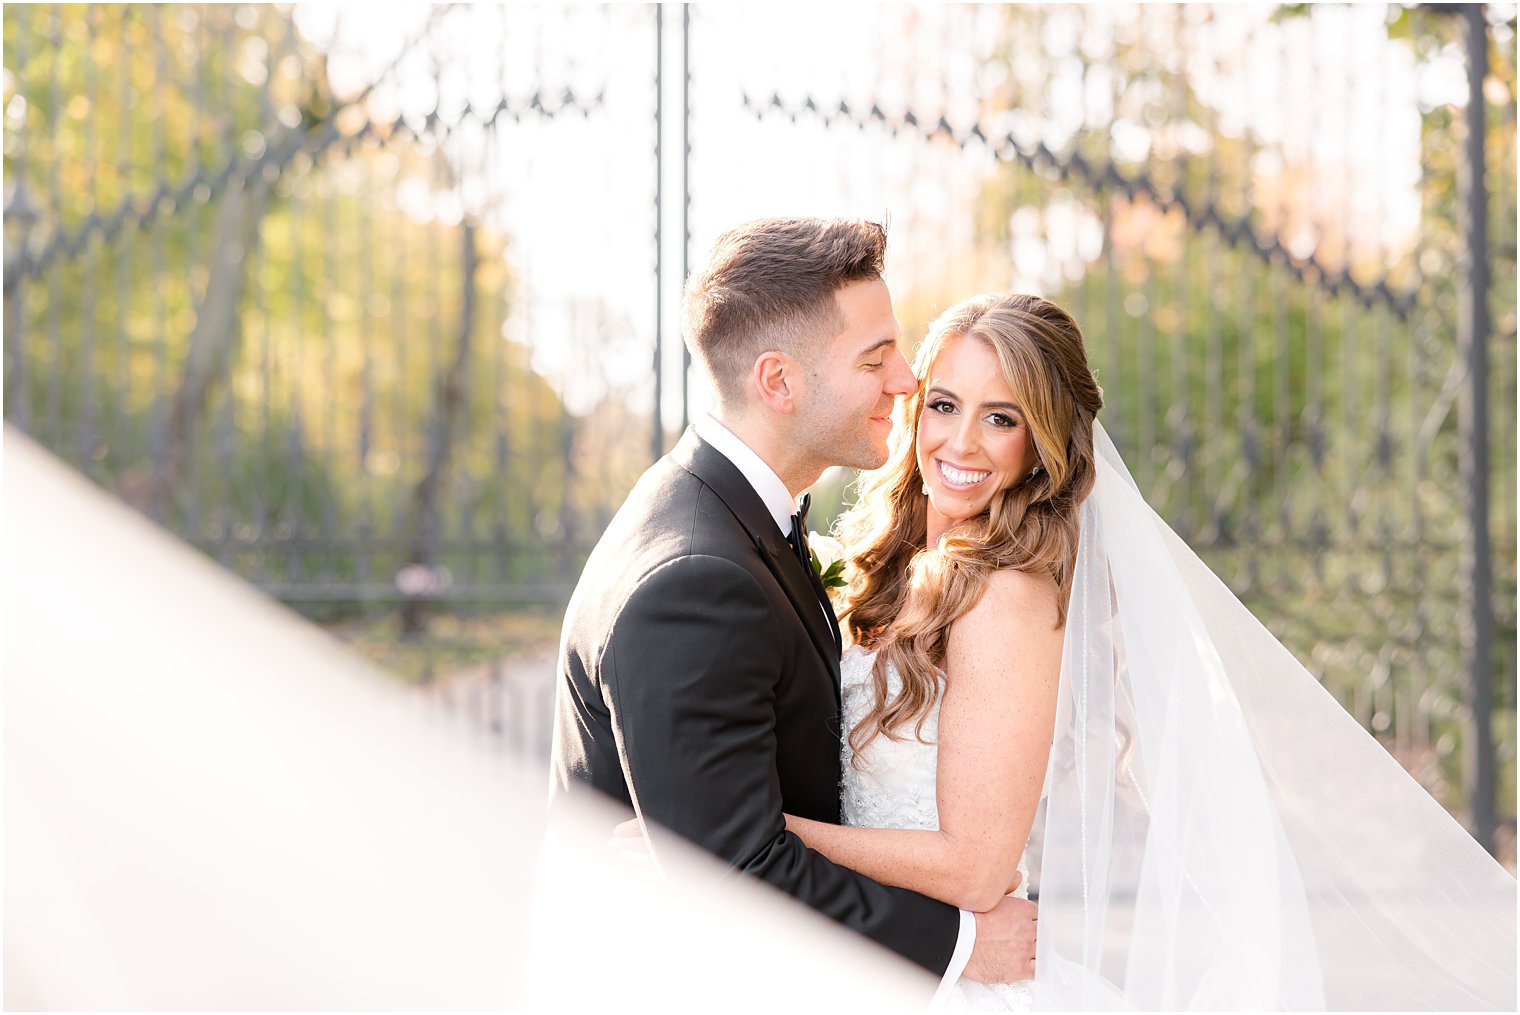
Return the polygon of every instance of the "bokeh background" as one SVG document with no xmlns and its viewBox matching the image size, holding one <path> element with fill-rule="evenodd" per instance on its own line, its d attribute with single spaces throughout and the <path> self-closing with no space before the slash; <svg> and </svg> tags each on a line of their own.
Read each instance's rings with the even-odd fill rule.
<svg viewBox="0 0 1520 1015">
<path fill-rule="evenodd" d="M 889 219 L 889 279 L 909 347 L 939 310 L 976 291 L 1030 290 L 1064 303 L 1083 326 L 1108 403 L 1103 418 L 1150 502 L 1402 764 L 1513 869 L 1515 816 L 1516 204 L 1515 5 L 788 6 L 784 5 L 188 5 L 8 5 L 4 13 L 4 418 L 108 491 L 412 685 L 420 708 L 442 709 L 528 759 L 545 755 L 557 621 L 587 553 L 635 479 L 708 401 L 679 341 L 679 285 L 722 229 L 760 214 L 822 214 Z M 828 474 L 817 491 L 825 522 L 849 497 L 850 475 Z"/>
</svg>

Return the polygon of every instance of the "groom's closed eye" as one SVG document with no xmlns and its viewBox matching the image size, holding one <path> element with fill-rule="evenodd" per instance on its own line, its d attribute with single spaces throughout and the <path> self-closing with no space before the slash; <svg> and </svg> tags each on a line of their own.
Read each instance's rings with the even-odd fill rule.
<svg viewBox="0 0 1520 1015">
<path fill-rule="evenodd" d="M 885 362 L 885 353 L 887 349 L 896 345 L 896 339 L 885 339 L 864 350 L 859 355 L 859 361 L 865 369 L 874 370 L 883 366 Z"/>
</svg>

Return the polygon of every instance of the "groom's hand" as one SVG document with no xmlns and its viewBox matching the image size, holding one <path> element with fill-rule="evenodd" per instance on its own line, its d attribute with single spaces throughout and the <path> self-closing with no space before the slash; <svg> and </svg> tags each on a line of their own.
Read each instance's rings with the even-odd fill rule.
<svg viewBox="0 0 1520 1015">
<path fill-rule="evenodd" d="M 657 878 L 659 872 L 652 853 L 637 818 L 633 818 L 616 825 L 606 845 L 617 857 L 620 862 L 634 871 L 639 876 L 647 878 Z"/>
<path fill-rule="evenodd" d="M 613 828 L 612 835 L 607 844 L 609 848 L 619 852 L 637 852 L 648 853 L 648 848 L 643 836 L 643 831 L 637 818 L 630 818 L 620 823 Z"/>
<path fill-rule="evenodd" d="M 1033 979 L 1034 966 L 1037 907 L 1026 899 L 1005 897 L 992 911 L 975 914 L 976 930 L 974 949 L 963 974 L 967 978 L 984 983 L 1004 983 Z"/>
</svg>

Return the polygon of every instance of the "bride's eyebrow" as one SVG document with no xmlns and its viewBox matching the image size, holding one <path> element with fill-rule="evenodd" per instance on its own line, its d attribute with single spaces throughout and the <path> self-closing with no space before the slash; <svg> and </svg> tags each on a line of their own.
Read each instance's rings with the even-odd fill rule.
<svg viewBox="0 0 1520 1015">
<path fill-rule="evenodd" d="M 933 395 L 937 395 L 943 398 L 947 398 L 954 402 L 958 402 L 961 400 L 956 397 L 954 391 L 947 391 L 937 384 L 928 390 L 928 394 Z"/>
<path fill-rule="evenodd" d="M 982 404 L 979 408 L 986 409 L 993 409 L 1007 412 L 1022 415 L 1022 410 L 1016 404 L 1008 402 L 988 402 Z"/>
</svg>

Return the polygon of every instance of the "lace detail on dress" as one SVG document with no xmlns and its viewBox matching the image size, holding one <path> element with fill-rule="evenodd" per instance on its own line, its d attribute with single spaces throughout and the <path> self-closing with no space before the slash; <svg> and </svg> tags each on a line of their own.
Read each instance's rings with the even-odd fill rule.
<svg viewBox="0 0 1520 1015">
<path fill-rule="evenodd" d="M 937 765 L 938 705 L 936 701 L 921 730 L 925 744 L 912 736 L 912 727 L 907 728 L 905 740 L 895 741 L 881 734 L 867 746 L 857 770 L 849 740 L 850 732 L 863 720 L 875 701 L 871 672 L 875 656 L 856 646 L 846 651 L 841 663 L 843 726 L 841 803 L 843 823 L 851 826 L 926 829 L 938 829 L 936 789 Z M 888 669 L 889 691 L 895 696 L 901 689 L 901 680 L 895 668 Z"/>
<path fill-rule="evenodd" d="M 963 978 L 957 982 L 955 989 L 946 994 L 941 1011 L 998 1011 L 1021 1012 L 1034 1010 L 1035 999 L 1031 980 L 1008 984 L 983 984 Z"/>
</svg>

